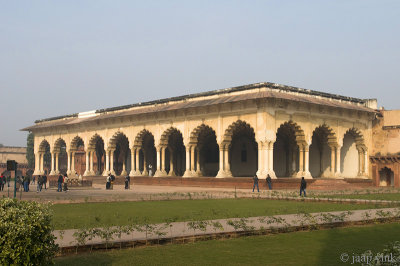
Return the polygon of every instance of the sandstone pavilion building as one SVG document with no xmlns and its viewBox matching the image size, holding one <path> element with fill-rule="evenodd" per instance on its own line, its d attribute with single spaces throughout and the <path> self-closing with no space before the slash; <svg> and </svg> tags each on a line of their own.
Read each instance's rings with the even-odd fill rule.
<svg viewBox="0 0 400 266">
<path fill-rule="evenodd" d="M 85 178 L 102 178 L 110 173 L 119 176 L 130 175 L 135 180 L 161 182 L 200 182 L 205 181 L 217 184 L 224 180 L 244 180 L 257 174 L 260 179 L 270 175 L 276 183 L 287 183 L 302 177 L 313 180 L 320 179 L 345 180 L 352 183 L 371 181 L 369 167 L 369 151 L 372 145 L 372 123 L 376 115 L 377 103 L 375 99 L 369 100 L 348 97 L 271 83 L 258 83 L 248 85 L 110 108 L 39 120 L 32 126 L 22 130 L 34 132 L 35 174 L 43 174 L 46 167 L 44 162 L 47 155 L 51 164 L 47 166 L 51 176 L 63 171 L 72 176 L 81 175 Z M 76 172 L 77 153 L 82 156 L 80 173 Z"/>
</svg>

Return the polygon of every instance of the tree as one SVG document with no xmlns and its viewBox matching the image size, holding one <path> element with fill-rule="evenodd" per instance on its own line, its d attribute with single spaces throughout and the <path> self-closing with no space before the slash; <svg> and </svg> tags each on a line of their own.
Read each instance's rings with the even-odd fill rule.
<svg viewBox="0 0 400 266">
<path fill-rule="evenodd" d="M 30 168 L 34 168 L 35 166 L 34 148 L 34 134 L 31 132 L 30 132 L 27 137 L 27 149 L 26 158 L 28 163 L 28 167 Z"/>
</svg>

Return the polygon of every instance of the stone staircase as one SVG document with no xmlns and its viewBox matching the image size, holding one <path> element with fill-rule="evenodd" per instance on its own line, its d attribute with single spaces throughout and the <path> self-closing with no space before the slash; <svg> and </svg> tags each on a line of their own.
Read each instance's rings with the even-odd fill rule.
<svg viewBox="0 0 400 266">
<path fill-rule="evenodd" d="M 365 187 L 363 186 L 357 186 L 356 184 L 352 184 L 342 179 L 321 178 L 315 178 L 315 181 L 308 186 L 309 189 L 314 190 L 335 190 L 356 189 L 360 189 Z"/>
</svg>

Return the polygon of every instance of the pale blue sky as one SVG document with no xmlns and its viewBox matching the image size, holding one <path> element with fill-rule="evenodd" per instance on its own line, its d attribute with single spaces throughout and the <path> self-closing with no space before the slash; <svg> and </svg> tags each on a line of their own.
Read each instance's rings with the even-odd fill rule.
<svg viewBox="0 0 400 266">
<path fill-rule="evenodd" d="M 21 146 L 26 145 L 26 133 L 17 130 L 33 124 L 34 120 L 73 113 L 210 90 L 266 81 L 361 98 L 378 98 L 379 105 L 389 109 L 400 109 L 399 63 L 400 59 L 400 1 L 339 0 L 333 1 L 170 1 L 0 1 L 0 70 L 1 114 L 0 144 Z"/>
</svg>

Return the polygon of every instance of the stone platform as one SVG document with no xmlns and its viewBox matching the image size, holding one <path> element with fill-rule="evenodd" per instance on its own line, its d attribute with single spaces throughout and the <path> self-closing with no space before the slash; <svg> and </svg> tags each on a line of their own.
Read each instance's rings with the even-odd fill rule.
<svg viewBox="0 0 400 266">
<path fill-rule="evenodd" d="M 253 179 L 250 177 L 222 178 L 208 177 L 184 178 L 180 177 L 156 177 L 136 176 L 130 178 L 132 183 L 138 185 L 174 186 L 185 187 L 194 187 L 217 188 L 227 188 L 248 189 L 253 187 Z M 373 187 L 374 185 L 373 181 L 369 179 L 353 178 L 338 179 L 322 178 L 307 179 L 307 188 L 313 190 L 332 190 L 359 189 Z M 278 178 L 272 180 L 272 189 L 298 189 L 300 185 L 300 179 L 296 178 Z M 92 181 L 92 184 L 99 186 L 105 185 L 106 177 L 102 176 L 90 176 L 83 179 Z M 124 177 L 118 175 L 113 185 L 124 185 Z M 265 179 L 259 179 L 259 189 L 267 189 L 267 184 Z"/>
</svg>

